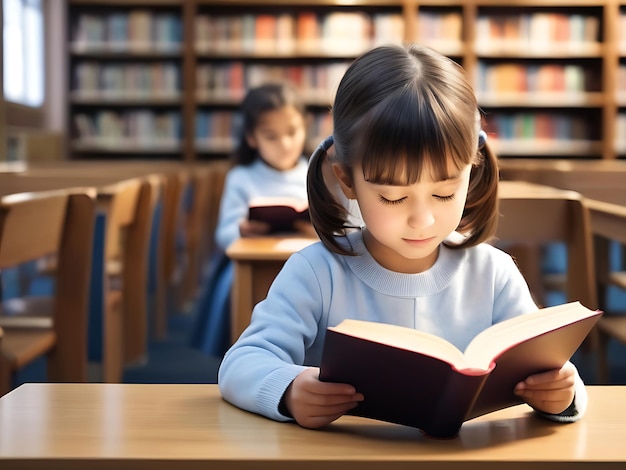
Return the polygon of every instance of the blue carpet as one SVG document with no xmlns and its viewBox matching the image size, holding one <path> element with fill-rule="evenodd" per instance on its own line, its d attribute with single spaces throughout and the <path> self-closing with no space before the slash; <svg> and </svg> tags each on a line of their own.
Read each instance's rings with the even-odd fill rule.
<svg viewBox="0 0 626 470">
<path fill-rule="evenodd" d="M 168 336 L 165 340 L 152 342 L 149 346 L 147 363 L 129 367 L 124 370 L 123 383 L 217 383 L 217 373 L 221 358 L 209 355 L 189 345 L 190 330 L 195 323 L 195 319 L 190 315 L 170 315 L 168 330 Z"/>
</svg>

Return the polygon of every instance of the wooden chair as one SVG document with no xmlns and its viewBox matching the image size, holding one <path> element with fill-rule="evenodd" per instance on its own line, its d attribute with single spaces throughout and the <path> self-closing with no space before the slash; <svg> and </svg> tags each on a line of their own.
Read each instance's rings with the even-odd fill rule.
<svg viewBox="0 0 626 470">
<path fill-rule="evenodd" d="M 498 227 L 495 244 L 501 246 L 520 246 L 532 248 L 540 247 L 548 243 L 563 242 L 567 249 L 567 270 L 565 284 L 566 300 L 579 300 L 589 308 L 596 308 L 598 304 L 594 270 L 594 255 L 588 207 L 584 203 L 584 198 L 578 193 L 525 182 L 500 182 L 500 210 L 501 216 Z M 522 273 L 530 279 L 541 279 L 533 269 L 540 267 L 535 259 L 517 259 Z M 531 290 L 540 291 L 540 287 L 531 286 Z M 537 296 L 540 303 L 542 297 Z"/>
<path fill-rule="evenodd" d="M 587 307 L 593 309 L 598 308 L 593 245 L 589 211 L 582 196 L 576 192 L 523 182 L 508 182 L 500 182 L 499 192 L 501 217 L 499 221 L 496 238 L 493 243 L 513 255 L 521 271 L 529 282 L 529 286 L 538 305 L 544 306 L 543 289 L 543 279 L 538 253 L 540 248 L 550 243 L 560 242 L 565 244 L 567 253 L 567 268 L 564 281 L 561 285 L 565 292 L 566 301 L 579 301 Z M 585 342 L 585 350 L 599 351 L 596 329 Z M 525 256 L 515 256 L 522 252 Z"/>
<path fill-rule="evenodd" d="M 182 207 L 182 198 L 189 181 L 189 176 L 187 170 L 181 169 L 176 171 L 168 172 L 161 175 L 161 211 L 158 230 L 158 241 L 157 270 L 155 290 L 151 307 L 154 316 L 152 324 L 152 337 L 157 340 L 164 339 L 167 334 L 167 320 L 169 308 L 173 304 L 172 295 L 172 285 L 176 280 L 175 276 L 179 260 L 177 254 L 176 240 L 177 234 L 181 227 Z"/>
<path fill-rule="evenodd" d="M 205 265 L 209 260 L 214 248 L 214 235 L 225 176 L 228 166 L 228 162 L 211 162 L 205 165 L 197 165 L 191 174 L 191 199 L 185 214 L 185 269 L 181 282 L 178 306 L 178 311 L 186 311 L 196 298 L 203 275 Z"/>
<path fill-rule="evenodd" d="M 11 374 L 9 370 L 9 365 L 7 361 L 1 353 L 0 356 L 0 397 L 7 391 L 11 389 Z M 4 334 L 2 327 L 0 327 L 0 352 L 2 349 L 2 341 Z"/>
<path fill-rule="evenodd" d="M 148 332 L 148 311 L 147 302 L 148 272 L 148 252 L 155 193 L 158 183 L 154 178 L 138 177 L 122 181 L 108 187 L 108 191 L 102 190 L 98 198 L 104 198 L 106 193 L 111 199 L 108 203 L 104 255 L 104 288 L 105 296 L 104 303 L 103 334 L 104 338 L 103 353 L 103 381 L 108 382 L 121 382 L 123 365 L 144 360 L 147 354 Z"/>
<path fill-rule="evenodd" d="M 48 181 L 54 179 L 82 181 L 95 183 L 101 188 L 105 179 L 111 182 L 124 180 L 134 177 L 145 177 L 151 182 L 153 189 L 153 209 L 160 208 L 158 227 L 152 227 L 156 233 L 157 247 L 150 255 L 150 303 L 149 307 L 150 319 L 150 336 L 154 339 L 163 339 L 167 332 L 167 307 L 169 303 L 168 294 L 169 286 L 173 278 L 173 273 L 176 269 L 175 242 L 176 231 L 180 228 L 181 195 L 189 180 L 189 166 L 167 162 L 160 163 L 130 162 L 90 162 L 81 161 L 68 164 L 32 164 L 24 170 L 26 177 L 35 180 Z M 106 194 L 112 190 L 110 184 L 104 184 L 105 190 L 101 198 L 111 200 L 110 195 Z M 49 264 L 46 268 L 53 271 L 54 266 Z"/>
<path fill-rule="evenodd" d="M 626 244 L 626 207 L 608 202 L 586 199 L 586 204 L 590 211 L 596 251 L 596 272 L 598 284 L 598 295 L 600 302 L 600 307 L 605 313 L 599 321 L 597 326 L 599 343 L 598 350 L 598 373 L 600 383 L 610 383 L 608 349 L 610 340 L 614 339 L 626 345 L 626 311 L 613 311 L 611 306 L 607 305 L 606 298 L 609 286 L 614 286 L 620 289 L 626 290 L 626 272 L 611 270 L 609 243 L 614 241 L 622 244 L 622 250 Z M 624 260 L 622 260 L 622 270 L 624 265 Z"/>
<path fill-rule="evenodd" d="M 89 276 L 91 265 L 95 207 L 95 190 L 85 189 L 14 194 L 0 198 L 0 270 L 32 261 L 54 253 L 58 261 L 53 297 L 25 297 L 3 300 L 0 305 L 0 319 L 6 318 L 12 323 L 4 326 L 4 333 L 0 349 L 0 395 L 10 390 L 14 374 L 37 358 L 47 356 L 48 380 L 55 382 L 87 382 L 87 330 L 89 294 Z"/>
</svg>

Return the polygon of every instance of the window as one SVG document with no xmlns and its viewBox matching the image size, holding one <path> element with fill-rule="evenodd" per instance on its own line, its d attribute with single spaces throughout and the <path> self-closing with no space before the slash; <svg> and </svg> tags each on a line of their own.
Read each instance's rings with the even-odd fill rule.
<svg viewBox="0 0 626 470">
<path fill-rule="evenodd" d="M 5 100 L 33 107 L 38 107 L 42 105 L 44 100 L 44 39 L 42 5 L 41 0 L 3 0 L 3 52 L 4 92 Z"/>
</svg>

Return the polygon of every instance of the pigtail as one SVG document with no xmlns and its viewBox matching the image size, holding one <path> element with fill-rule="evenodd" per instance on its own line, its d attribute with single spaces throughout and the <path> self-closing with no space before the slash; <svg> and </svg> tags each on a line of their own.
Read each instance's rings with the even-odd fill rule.
<svg viewBox="0 0 626 470">
<path fill-rule="evenodd" d="M 324 176 L 324 164 L 328 157 L 328 150 L 333 144 L 333 137 L 331 136 L 320 144 L 310 157 L 307 178 L 307 187 L 309 203 L 309 211 L 312 224 L 323 244 L 331 251 L 343 255 L 352 255 L 353 253 L 338 243 L 336 236 L 346 236 L 346 222 L 348 218 L 348 213 L 346 209 L 333 195 L 326 184 Z"/>
<path fill-rule="evenodd" d="M 458 247 L 467 248 L 489 240 L 495 235 L 499 214 L 498 191 L 499 173 L 496 155 L 491 149 L 485 140 L 479 147 L 479 160 L 472 168 L 467 199 L 465 208 L 458 231 L 469 235 Z"/>
</svg>

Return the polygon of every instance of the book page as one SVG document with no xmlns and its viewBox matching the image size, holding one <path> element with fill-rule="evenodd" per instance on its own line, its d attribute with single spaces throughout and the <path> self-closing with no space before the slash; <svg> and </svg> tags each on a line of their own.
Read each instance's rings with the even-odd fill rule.
<svg viewBox="0 0 626 470">
<path fill-rule="evenodd" d="M 298 212 L 302 212 L 308 208 L 308 201 L 295 198 L 285 197 L 254 197 L 249 202 L 249 207 L 262 207 L 283 206 L 290 207 L 294 209 Z"/>
<path fill-rule="evenodd" d="M 402 326 L 367 321 L 346 319 L 335 327 L 331 327 L 327 329 L 348 335 L 410 351 L 417 352 L 432 357 L 438 358 L 452 365 L 458 369 L 466 368 L 466 362 L 463 353 L 452 344 L 444 339 L 432 334 Z"/>
<path fill-rule="evenodd" d="M 545 308 L 532 313 L 522 315 L 496 324 L 477 335 L 470 343 L 465 351 L 465 357 L 468 363 L 480 368 L 486 367 L 502 352 L 517 344 L 542 334 L 602 313 L 586 308 L 578 302 L 572 302 L 566 304 Z"/>
</svg>

